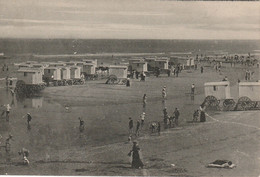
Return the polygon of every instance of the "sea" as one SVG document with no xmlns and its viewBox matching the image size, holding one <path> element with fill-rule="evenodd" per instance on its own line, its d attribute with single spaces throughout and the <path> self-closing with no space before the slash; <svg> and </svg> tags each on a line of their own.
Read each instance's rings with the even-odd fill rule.
<svg viewBox="0 0 260 177">
<path fill-rule="evenodd" d="M 78 55 L 83 54 L 118 53 L 123 53 L 127 54 L 136 53 L 158 53 L 173 54 L 180 53 L 203 54 L 207 53 L 216 54 L 221 54 L 225 53 L 232 54 L 238 54 L 259 53 L 260 49 L 260 40 L 135 40 L 131 39 L 131 40 L 124 39 L 120 40 L 116 39 L 0 39 L 0 53 L 4 53 L 5 56 L 24 55 L 30 54 L 37 55 L 47 55 L 76 54 Z"/>
</svg>

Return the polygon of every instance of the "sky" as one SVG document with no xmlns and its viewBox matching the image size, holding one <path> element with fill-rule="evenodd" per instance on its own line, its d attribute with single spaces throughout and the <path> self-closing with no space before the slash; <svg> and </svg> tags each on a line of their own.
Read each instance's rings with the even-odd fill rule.
<svg viewBox="0 0 260 177">
<path fill-rule="evenodd" d="M 160 0 L 0 0 L 0 38 L 70 38 L 93 39 L 193 39 L 260 39 L 260 2 L 215 2 L 182 1 Z"/>
</svg>

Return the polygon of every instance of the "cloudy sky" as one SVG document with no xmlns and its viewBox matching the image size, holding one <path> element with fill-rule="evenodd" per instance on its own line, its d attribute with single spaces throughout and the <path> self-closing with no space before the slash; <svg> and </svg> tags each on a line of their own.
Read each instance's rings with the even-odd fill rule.
<svg viewBox="0 0 260 177">
<path fill-rule="evenodd" d="M 88 38 L 137 39 L 260 39 L 260 2 L 187 2 L 164 0 L 44 0 L 0 0 L 0 38 Z"/>
</svg>

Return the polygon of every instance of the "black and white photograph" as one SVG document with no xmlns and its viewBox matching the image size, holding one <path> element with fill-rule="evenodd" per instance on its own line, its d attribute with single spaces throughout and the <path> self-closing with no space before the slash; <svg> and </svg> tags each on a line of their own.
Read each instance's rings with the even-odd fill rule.
<svg viewBox="0 0 260 177">
<path fill-rule="evenodd" d="M 0 175 L 67 176 L 188 176 L 199 177 L 203 176 L 226 177 L 258 177 L 260 173 L 260 75 L 259 71 L 260 53 L 260 1 L 184 1 L 162 0 L 7 0 L 0 0 Z"/>
</svg>

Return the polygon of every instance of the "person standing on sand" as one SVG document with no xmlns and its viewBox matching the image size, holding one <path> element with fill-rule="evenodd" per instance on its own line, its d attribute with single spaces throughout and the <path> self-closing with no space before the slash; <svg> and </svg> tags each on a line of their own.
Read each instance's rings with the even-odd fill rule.
<svg viewBox="0 0 260 177">
<path fill-rule="evenodd" d="M 134 168 L 138 169 L 139 168 L 143 168 L 144 165 L 141 160 L 140 157 L 139 153 L 140 149 L 136 141 L 135 142 L 134 140 L 132 149 L 128 154 L 128 156 L 131 156 L 132 154 L 132 162 L 131 167 Z"/>
<path fill-rule="evenodd" d="M 195 93 L 195 84 L 192 84 L 191 89 L 191 94 L 194 95 Z"/>
<path fill-rule="evenodd" d="M 131 79 L 127 78 L 126 85 L 126 87 L 130 87 L 130 80 Z"/>
<path fill-rule="evenodd" d="M 175 119 L 175 123 L 177 127 L 179 122 L 178 121 L 180 114 L 178 108 L 175 108 L 174 115 Z"/>
<path fill-rule="evenodd" d="M 140 130 L 140 122 L 141 121 L 137 120 L 136 131 L 136 136 L 139 136 Z"/>
<path fill-rule="evenodd" d="M 32 117 L 30 113 L 28 112 L 24 117 L 23 115 L 23 119 L 26 115 L 27 117 L 27 125 L 30 126 L 30 122 L 32 119 Z"/>
<path fill-rule="evenodd" d="M 81 133 L 84 129 L 84 121 L 79 117 L 80 124 L 79 129 Z"/>
<path fill-rule="evenodd" d="M 143 108 L 145 108 L 147 103 L 147 98 L 146 94 L 144 94 L 143 99 Z"/>
<path fill-rule="evenodd" d="M 10 133 L 9 135 L 5 141 L 5 147 L 7 152 L 10 151 L 10 145 L 11 147 L 10 140 L 13 140 L 13 137 Z"/>
<path fill-rule="evenodd" d="M 133 121 L 131 117 L 129 117 L 129 135 L 132 135 L 133 133 Z"/>
<path fill-rule="evenodd" d="M 162 97 L 164 101 L 166 98 L 167 93 L 166 92 L 166 86 L 164 86 L 162 90 Z"/>
<path fill-rule="evenodd" d="M 141 123 L 141 130 L 143 128 L 145 119 L 145 112 L 144 112 L 140 115 Z"/>
<path fill-rule="evenodd" d="M 163 109 L 163 113 L 164 117 L 163 116 L 164 128 L 167 129 L 168 127 L 168 121 L 169 117 L 167 112 L 167 108 L 166 107 Z"/>
<path fill-rule="evenodd" d="M 201 68 L 201 73 L 203 73 L 204 69 L 202 65 Z"/>
<path fill-rule="evenodd" d="M 6 121 L 9 121 L 9 115 L 11 108 L 11 107 L 8 103 L 6 106 Z"/>
</svg>

